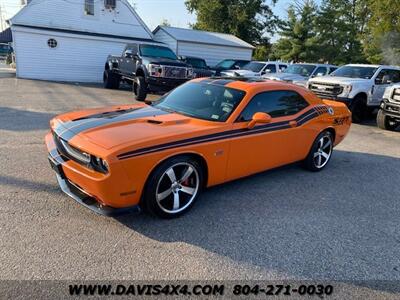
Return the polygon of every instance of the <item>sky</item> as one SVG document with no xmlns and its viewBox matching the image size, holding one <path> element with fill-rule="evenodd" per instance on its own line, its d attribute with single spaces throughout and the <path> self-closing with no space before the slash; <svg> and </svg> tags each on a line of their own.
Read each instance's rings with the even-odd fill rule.
<svg viewBox="0 0 400 300">
<path fill-rule="evenodd" d="M 194 23 L 196 19 L 195 15 L 191 15 L 187 10 L 184 3 L 184 0 L 130 0 L 130 2 L 135 4 L 136 10 L 141 17 L 150 29 L 154 29 L 158 25 L 165 19 L 173 26 L 180 27 L 189 27 L 189 23 Z M 0 5 L 3 15 L 6 19 L 11 18 L 16 13 L 17 13 L 21 6 L 21 0 L 0 0 Z M 286 11 L 289 5 L 294 0 L 278 0 L 278 3 L 273 8 L 274 13 L 283 18 L 286 16 Z M 268 0 L 269 4 L 272 0 Z"/>
</svg>

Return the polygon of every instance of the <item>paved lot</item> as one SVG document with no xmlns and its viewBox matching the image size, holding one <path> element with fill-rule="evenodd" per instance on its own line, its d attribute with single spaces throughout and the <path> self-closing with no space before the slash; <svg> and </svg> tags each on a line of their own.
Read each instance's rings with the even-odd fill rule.
<svg viewBox="0 0 400 300">
<path fill-rule="evenodd" d="M 60 191 L 48 163 L 43 139 L 50 119 L 58 113 L 83 108 L 131 102 L 133 98 L 129 90 L 111 91 L 96 87 L 15 79 L 8 71 L 0 69 L 0 279 L 247 279 L 277 279 L 400 280 L 400 132 L 386 132 L 378 129 L 372 124 L 354 125 L 346 141 L 338 147 L 328 168 L 320 174 L 310 173 L 295 165 L 257 175 L 208 190 L 189 214 L 177 220 L 167 221 L 155 219 L 143 214 L 110 218 L 98 216 L 77 204 Z"/>
</svg>

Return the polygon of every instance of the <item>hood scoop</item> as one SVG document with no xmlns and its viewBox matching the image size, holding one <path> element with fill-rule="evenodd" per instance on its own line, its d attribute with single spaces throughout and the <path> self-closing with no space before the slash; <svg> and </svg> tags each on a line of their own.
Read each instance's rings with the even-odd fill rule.
<svg viewBox="0 0 400 300">
<path fill-rule="evenodd" d="M 147 123 L 151 124 L 160 125 L 160 124 L 164 123 L 164 122 L 157 120 L 153 120 L 149 119 L 151 120 L 147 120 Z"/>
</svg>

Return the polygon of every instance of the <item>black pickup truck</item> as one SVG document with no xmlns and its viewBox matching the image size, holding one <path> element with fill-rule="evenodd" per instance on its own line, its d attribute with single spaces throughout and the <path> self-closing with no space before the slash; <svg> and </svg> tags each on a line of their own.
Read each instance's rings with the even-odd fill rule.
<svg viewBox="0 0 400 300">
<path fill-rule="evenodd" d="M 103 76 L 104 88 L 118 89 L 122 80 L 132 84 L 135 95 L 137 100 L 142 101 L 146 99 L 148 93 L 164 93 L 193 78 L 193 70 L 191 66 L 179 60 L 173 51 L 165 46 L 154 44 L 131 43 L 127 45 L 121 57 L 113 56 L 108 56 Z"/>
</svg>

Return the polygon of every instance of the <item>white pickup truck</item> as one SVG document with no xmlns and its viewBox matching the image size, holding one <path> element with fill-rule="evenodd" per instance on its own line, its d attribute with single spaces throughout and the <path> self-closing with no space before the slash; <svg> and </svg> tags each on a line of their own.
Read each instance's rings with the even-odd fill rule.
<svg viewBox="0 0 400 300">
<path fill-rule="evenodd" d="M 265 74 L 271 74 L 280 73 L 288 67 L 288 64 L 282 62 L 270 61 L 265 62 L 263 61 L 252 61 L 247 64 L 243 66 L 240 70 L 232 70 L 222 71 L 221 74 L 222 76 L 233 77 L 239 76 L 246 77 L 259 77 Z"/>
<path fill-rule="evenodd" d="M 334 100 L 343 102 L 347 104 L 353 115 L 353 121 L 357 123 L 362 121 L 367 115 L 380 105 L 386 88 L 395 83 L 400 82 L 400 68 L 393 66 L 376 65 L 350 64 L 341 67 L 331 74 L 323 77 L 313 78 L 308 81 L 308 88 L 321 98 Z"/>
<path fill-rule="evenodd" d="M 394 130 L 400 126 L 400 84 L 396 84 L 386 88 L 377 117 L 377 123 L 379 128 L 387 130 Z"/>
</svg>

